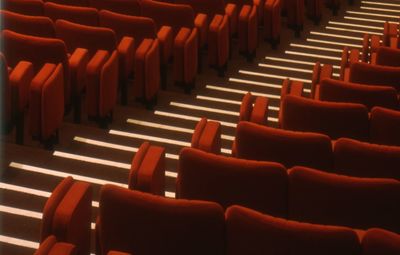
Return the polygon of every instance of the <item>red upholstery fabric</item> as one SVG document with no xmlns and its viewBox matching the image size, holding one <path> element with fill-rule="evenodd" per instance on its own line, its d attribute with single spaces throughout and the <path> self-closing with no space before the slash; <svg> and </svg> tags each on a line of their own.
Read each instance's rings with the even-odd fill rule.
<svg viewBox="0 0 400 255">
<path fill-rule="evenodd" d="M 57 242 L 55 236 L 50 236 L 40 244 L 39 248 L 35 251 L 34 255 L 50 255 L 54 254 L 61 255 L 76 255 L 77 251 L 74 245 L 67 243 Z"/>
<path fill-rule="evenodd" d="M 193 84 L 197 71 L 198 37 L 197 29 L 194 29 L 194 13 L 193 9 L 186 5 L 178 5 L 153 1 L 147 0 L 143 0 L 141 3 L 141 15 L 148 17 L 153 19 L 159 29 L 163 26 L 170 26 L 175 37 L 174 46 L 174 66 L 173 70 L 174 74 L 174 81 L 180 83 L 185 83 L 186 85 Z"/>
<path fill-rule="evenodd" d="M 250 92 L 249 92 L 243 97 L 242 102 L 240 109 L 239 121 L 248 121 L 262 125 L 267 125 L 268 123 L 268 107 L 269 103 L 268 98 L 260 96 L 255 98 L 255 100 L 253 100 L 252 96 Z M 253 107 L 253 103 L 254 101 L 254 106 Z"/>
<path fill-rule="evenodd" d="M 380 107 L 374 107 L 371 112 L 370 129 L 370 141 L 373 143 L 400 146 L 400 111 L 393 110 L 387 109 Z"/>
<path fill-rule="evenodd" d="M 246 160 L 226 157 L 204 152 L 193 148 L 183 148 L 180 155 L 177 184 L 177 198 L 197 200 L 204 200 L 217 202 L 225 208 L 235 204 L 244 206 L 273 215 L 282 217 L 286 217 L 287 211 L 287 177 L 286 170 L 282 165 L 275 163 Z"/>
<path fill-rule="evenodd" d="M 288 167 L 299 165 L 314 167 L 320 169 L 328 169 L 332 168 L 333 163 L 331 141 L 326 135 L 311 133 L 296 132 L 267 127 L 247 122 L 240 122 L 237 127 L 236 140 L 236 145 L 237 157 L 247 159 L 278 162 Z"/>
<path fill-rule="evenodd" d="M 165 186 L 164 182 L 165 176 L 165 149 L 161 147 L 157 146 L 151 146 L 148 142 L 144 142 L 136 153 L 132 160 L 132 162 L 129 177 L 129 189 L 132 189 L 150 193 L 157 195 L 164 195 Z"/>
<path fill-rule="evenodd" d="M 326 64 L 322 65 L 318 62 L 316 62 L 314 66 L 313 71 L 311 86 L 311 98 L 318 99 L 319 99 L 317 94 L 316 96 L 316 91 L 320 89 L 318 87 L 322 80 L 327 79 L 331 79 L 333 74 L 333 69 L 332 65 Z"/>
<path fill-rule="evenodd" d="M 394 37 L 398 37 L 399 36 L 399 32 L 398 31 L 399 25 L 394 23 L 385 22 L 384 25 L 383 38 L 382 36 L 383 45 L 385 46 L 389 46 L 390 42 L 390 39 Z"/>
<path fill-rule="evenodd" d="M 43 216 L 41 232 L 41 237 L 42 241 L 50 235 L 54 235 L 59 241 L 66 242 L 73 244 L 76 246 L 78 254 L 90 254 L 90 235 L 91 213 L 91 207 L 92 191 L 89 184 L 81 182 L 74 182 L 72 178 L 68 177 L 61 182 L 56 188 L 46 203 L 43 212 Z"/>
<path fill-rule="evenodd" d="M 43 67 L 33 79 L 30 88 L 29 101 L 30 105 L 29 109 L 30 123 L 30 131 L 33 136 L 39 137 L 43 140 L 46 140 L 52 136 L 61 126 L 64 114 L 64 96 L 63 71 L 61 63 L 56 66 L 55 64 L 45 64 Z"/>
<path fill-rule="evenodd" d="M 44 2 L 51 2 L 64 5 L 76 6 L 80 6 L 87 7 L 89 6 L 89 2 L 86 0 L 44 0 Z"/>
<path fill-rule="evenodd" d="M 400 235 L 382 229 L 374 228 L 368 230 L 365 234 L 362 240 L 362 247 L 364 255 L 395 255 L 400 253 Z"/>
<path fill-rule="evenodd" d="M 376 58 L 376 63 L 374 64 L 380 65 L 398 67 L 400 67 L 400 49 L 396 49 L 389 47 L 380 47 L 377 49 Z"/>
<path fill-rule="evenodd" d="M 73 52 L 77 48 L 84 48 L 89 50 L 90 56 L 92 56 L 99 50 L 105 50 L 111 52 L 117 47 L 116 42 L 116 38 L 115 34 L 111 29 L 98 27 L 88 26 L 78 24 L 63 20 L 57 20 L 55 24 L 57 37 L 64 41 L 67 47 L 69 52 Z"/>
<path fill-rule="evenodd" d="M 292 27 L 298 29 L 302 28 L 304 23 L 304 0 L 284 0 L 284 4 L 283 5 L 287 8 L 283 8 L 286 10 L 288 18 L 288 23 L 289 27 Z"/>
<path fill-rule="evenodd" d="M 2 39 L 4 42 L 4 53 L 10 66 L 15 66 L 20 60 L 26 60 L 32 63 L 36 74 L 45 63 L 62 63 L 64 75 L 64 101 L 66 105 L 70 103 L 71 92 L 76 90 L 80 91 L 78 88 L 83 86 L 80 78 L 75 76 L 75 79 L 70 72 L 71 67 L 68 59 L 66 47 L 63 41 L 58 39 L 37 37 L 20 34 L 7 30 L 3 30 L 2 35 Z M 41 52 L 41 54 L 37 54 L 37 52 Z"/>
<path fill-rule="evenodd" d="M 281 127 L 285 129 L 297 131 L 304 131 L 315 132 L 329 135 L 331 139 L 337 139 L 343 137 L 352 138 L 362 140 L 367 140 L 369 136 L 369 124 L 368 109 L 364 106 L 360 104 L 326 102 L 309 99 L 289 95 L 284 98 L 280 112 L 282 110 Z"/>
<path fill-rule="evenodd" d="M 396 232 L 400 232 L 400 219 L 398 216 L 400 212 L 400 182 L 392 179 L 374 179 L 350 177 L 346 176 L 327 173 L 302 167 L 293 167 L 289 172 L 289 219 L 311 223 L 346 226 L 358 229 L 365 229 L 373 227 L 379 227 Z"/>
<path fill-rule="evenodd" d="M 400 180 L 400 172 L 398 168 L 400 164 L 400 148 L 396 146 L 386 146 L 360 142 L 355 140 L 347 139 L 342 138 L 342 139 L 337 140 L 334 146 L 335 172 L 342 174 L 353 176 L 379 178 L 392 178 Z"/>
<path fill-rule="evenodd" d="M 255 54 L 258 42 L 258 26 L 257 11 L 257 7 L 252 4 L 250 5 L 243 5 L 239 13 L 238 26 L 239 51 L 243 53 L 250 54 Z"/>
<path fill-rule="evenodd" d="M 84 25 L 93 26 L 98 26 L 99 23 L 97 10 L 95 8 L 87 7 L 80 7 L 76 6 L 64 5 L 48 2 L 44 4 L 44 14 L 55 22 L 59 19 L 61 19 L 80 24 Z"/>
<path fill-rule="evenodd" d="M 8 68 L 6 60 L 3 54 L 1 52 L 0 55 L 0 71 L 1 75 L 0 79 L 1 85 L 1 110 L 2 108 L 1 115 L 1 121 L 3 122 L 2 127 L 3 128 L 9 125 L 11 125 L 13 114 L 13 103 L 14 103 L 12 99 L 12 88 L 10 83 L 9 80 Z"/>
<path fill-rule="evenodd" d="M 360 61 L 360 51 L 357 49 L 353 49 L 349 50 L 347 46 L 343 48 L 343 50 L 341 59 L 340 72 L 340 79 L 345 81 L 349 81 L 350 67 L 353 63 L 356 63 Z"/>
<path fill-rule="evenodd" d="M 118 13 L 134 16 L 139 16 L 141 15 L 140 10 L 140 1 L 136 0 L 89 0 L 90 6 L 98 9 L 99 10 L 107 10 L 112 11 Z"/>
<path fill-rule="evenodd" d="M 209 121 L 205 118 L 202 118 L 197 124 L 193 133 L 191 141 L 191 147 L 199 149 L 208 152 L 212 153 L 219 154 L 221 150 L 221 130 L 220 123 L 213 121 Z"/>
<path fill-rule="evenodd" d="M 374 86 L 372 85 L 368 86 L 361 84 L 340 81 L 332 79 L 325 79 L 320 83 L 318 98 L 323 101 L 357 103 L 365 105 L 370 111 L 374 106 L 380 106 L 393 109 L 399 109 L 400 103 L 397 97 L 397 92 L 393 87 L 385 86 Z"/>
<path fill-rule="evenodd" d="M 15 13 L 10 11 L 0 10 L 0 18 L 2 21 L 2 29 L 12 30 L 12 31 L 27 35 L 30 35 L 44 37 L 55 37 L 55 31 L 53 22 L 47 17 L 37 16 L 32 16 Z"/>
<path fill-rule="evenodd" d="M 281 25 L 281 17 L 282 1 L 280 0 L 267 0 L 266 2 L 265 0 L 264 13 L 264 39 L 270 40 L 274 43 L 279 41 L 280 39 Z M 291 6 L 291 10 L 296 8 L 295 6 Z"/>
<path fill-rule="evenodd" d="M 227 244 L 227 254 L 236 255 L 247 254 L 251 255 L 262 254 L 279 254 L 283 255 L 326 254 L 332 255 L 341 254 L 355 255 L 361 253 L 360 245 L 356 233 L 349 228 L 311 224 L 295 222 L 262 214 L 258 212 L 239 206 L 231 206 L 226 212 Z"/>
<path fill-rule="evenodd" d="M 5 5 L 1 6 L 6 10 L 22 14 L 35 16 L 39 16 L 43 15 L 43 2 L 40 0 L 4 0 L 3 3 Z"/>
<path fill-rule="evenodd" d="M 381 66 L 377 65 L 372 65 L 365 63 L 353 63 L 350 68 L 350 72 L 349 81 L 355 83 L 360 83 L 374 85 L 384 85 L 393 86 L 399 93 L 400 89 L 400 67 Z"/>
<path fill-rule="evenodd" d="M 135 70 L 134 93 L 135 98 L 142 98 L 148 101 L 150 101 L 156 97 L 160 86 L 160 51 L 159 42 L 157 38 L 156 40 L 150 39 L 144 39 L 136 51 L 135 58 Z"/>
<path fill-rule="evenodd" d="M 111 249 L 134 254 L 195 254 L 224 254 L 224 213 L 222 208 L 217 204 L 210 202 L 179 200 L 170 199 L 130 190 L 110 185 L 103 185 L 100 194 L 100 209 L 97 227 L 101 250 L 101 254 L 107 254 Z"/>
</svg>

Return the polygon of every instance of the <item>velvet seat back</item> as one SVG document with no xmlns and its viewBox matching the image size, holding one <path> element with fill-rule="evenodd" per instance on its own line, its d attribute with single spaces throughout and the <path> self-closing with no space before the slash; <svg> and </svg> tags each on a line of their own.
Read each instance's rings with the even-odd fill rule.
<svg viewBox="0 0 400 255">
<path fill-rule="evenodd" d="M 38 16 L 42 16 L 43 14 L 43 1 L 41 0 L 4 0 L 3 2 L 3 6 L 4 10 L 8 10 L 14 12 L 27 15 Z"/>
<path fill-rule="evenodd" d="M 118 13 L 134 16 L 141 16 L 140 0 L 89 0 L 90 6 L 95 8 L 99 10 L 107 10 Z"/>
<path fill-rule="evenodd" d="M 44 10 L 45 16 L 50 17 L 55 23 L 59 19 L 65 20 L 83 25 L 92 26 L 98 26 L 99 23 L 98 18 L 98 13 L 95 8 L 64 5 L 49 2 L 44 4 Z"/>
</svg>

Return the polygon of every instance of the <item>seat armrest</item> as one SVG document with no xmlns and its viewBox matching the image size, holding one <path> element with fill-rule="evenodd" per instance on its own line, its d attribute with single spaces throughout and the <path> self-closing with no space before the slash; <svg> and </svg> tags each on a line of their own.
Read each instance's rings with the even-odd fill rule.
<svg viewBox="0 0 400 255">
<path fill-rule="evenodd" d="M 255 100 L 252 112 L 250 117 L 250 121 L 255 123 L 263 125 L 267 125 L 268 119 L 268 108 L 269 102 L 267 97 L 259 96 Z"/>
<path fill-rule="evenodd" d="M 348 61 L 349 53 L 348 47 L 344 47 L 342 53 L 340 67 L 340 80 L 344 80 L 345 76 L 345 70 L 348 66 L 349 65 Z"/>
<path fill-rule="evenodd" d="M 118 45 L 117 50 L 119 58 L 119 66 L 121 71 L 122 69 L 122 73 L 120 70 L 120 80 L 124 80 L 132 76 L 134 69 L 135 44 L 135 41 L 133 37 L 124 36 Z M 121 68 L 125 68 L 124 70 Z"/>
<path fill-rule="evenodd" d="M 196 26 L 199 31 L 199 47 L 202 48 L 204 47 L 207 42 L 208 29 L 207 16 L 206 14 L 200 13 L 196 16 L 194 23 L 195 23 L 195 28 Z"/>
<path fill-rule="evenodd" d="M 90 59 L 88 50 L 86 49 L 81 48 L 77 48 L 69 58 L 70 76 L 70 83 L 72 87 L 73 91 L 69 92 L 73 95 L 79 94 L 84 88 L 85 87 L 85 83 L 86 69 Z M 71 95 L 66 95 L 64 96 L 68 97 Z M 65 83 L 64 86 L 68 86 Z"/>
<path fill-rule="evenodd" d="M 18 111 L 23 111 L 28 104 L 29 92 L 30 85 L 32 80 L 34 76 L 33 65 L 29 62 L 25 61 L 21 61 L 14 68 L 9 75 L 9 81 L 11 86 L 13 102 L 12 100 L 13 105 L 12 109 L 18 109 Z"/>
<path fill-rule="evenodd" d="M 228 15 L 229 19 L 229 21 L 230 27 L 229 25 L 230 31 L 230 35 L 233 35 L 237 33 L 238 19 L 238 9 L 236 5 L 237 4 L 228 3 L 225 8 L 225 14 Z"/>
<path fill-rule="evenodd" d="M 161 63 L 166 65 L 170 59 L 172 55 L 172 51 L 174 42 L 173 31 L 172 33 L 172 28 L 168 26 L 162 26 L 158 32 L 157 37 L 159 40 L 160 45 Z"/>
</svg>

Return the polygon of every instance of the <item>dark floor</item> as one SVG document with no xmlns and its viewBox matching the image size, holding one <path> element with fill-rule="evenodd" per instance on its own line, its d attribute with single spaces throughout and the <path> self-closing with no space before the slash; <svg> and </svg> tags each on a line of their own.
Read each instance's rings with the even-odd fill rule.
<svg viewBox="0 0 400 255">
<path fill-rule="evenodd" d="M 51 151 L 44 150 L 39 143 L 25 136 L 25 146 L 15 146 L 13 134 L 1 137 L 3 149 L 0 188 L 0 254 L 31 254 L 38 245 L 40 226 L 41 212 L 45 202 L 51 191 L 65 176 L 72 175 L 75 179 L 87 181 L 93 184 L 94 191 L 94 201 L 98 201 L 98 192 L 101 184 L 113 182 L 118 185 L 126 186 L 130 162 L 136 150 L 144 140 L 165 147 L 167 153 L 166 196 L 174 197 L 178 153 L 181 148 L 189 145 L 192 131 L 199 118 L 204 117 L 221 121 L 223 137 L 223 153 L 229 155 L 237 121 L 240 102 L 244 93 L 248 91 L 268 97 L 270 101 L 270 126 L 276 126 L 279 107 L 280 87 L 283 78 L 303 79 L 309 89 L 313 65 L 316 61 L 335 65 L 334 74 L 338 75 L 342 47 L 347 44 L 351 47 L 361 47 L 363 33 L 382 33 L 384 20 L 397 21 L 400 11 L 400 1 L 386 0 L 379 0 L 379 2 L 357 1 L 353 7 L 344 2 L 338 16 L 333 17 L 328 9 L 324 9 L 323 19 L 318 27 L 307 19 L 301 38 L 295 38 L 293 31 L 287 28 L 283 18 L 281 42 L 277 50 L 272 50 L 270 45 L 260 39 L 257 55 L 252 63 L 246 62 L 245 58 L 237 53 L 237 43 L 233 42 L 233 54 L 225 77 L 218 77 L 216 71 L 206 66 L 207 52 L 203 52 L 203 72 L 197 76 L 196 89 L 188 96 L 169 82 L 167 90 L 159 93 L 158 104 L 154 111 L 146 110 L 131 98 L 127 107 L 118 105 L 115 110 L 113 123 L 106 129 L 99 129 L 95 123 L 87 120 L 84 112 L 81 125 L 72 124 L 72 115 L 67 116 L 60 131 L 60 143 Z M 97 203 L 93 203 L 93 221 L 97 212 Z"/>
</svg>

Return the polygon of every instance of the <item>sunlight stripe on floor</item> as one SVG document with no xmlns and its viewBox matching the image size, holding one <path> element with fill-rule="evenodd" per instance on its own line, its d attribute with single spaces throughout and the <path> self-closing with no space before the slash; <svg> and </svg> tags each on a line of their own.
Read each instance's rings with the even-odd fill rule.
<svg viewBox="0 0 400 255">
<path fill-rule="evenodd" d="M 0 242 L 22 247 L 33 249 L 37 249 L 39 247 L 39 243 L 23 239 L 11 237 L 10 236 L 0 235 Z"/>
<path fill-rule="evenodd" d="M 205 96 L 200 95 L 196 95 L 196 99 L 201 100 L 209 101 L 214 102 L 224 103 L 236 105 L 241 105 L 242 102 L 240 101 L 224 99 L 220 98 Z"/>
<path fill-rule="evenodd" d="M 330 37 L 346 39 L 353 40 L 362 41 L 363 39 L 362 37 L 358 37 L 348 36 L 341 35 L 329 33 L 325 33 L 313 31 L 311 31 L 310 34 L 315 35 Z"/>
<path fill-rule="evenodd" d="M 361 1 L 361 3 L 366 4 L 374 5 L 387 6 L 396 7 L 400 7 L 400 4 L 388 3 L 383 2 L 371 1 Z"/>
<path fill-rule="evenodd" d="M 359 21 L 363 21 L 373 23 L 384 23 L 387 21 L 383 20 L 369 19 L 356 17 L 350 16 L 344 16 L 344 19 L 355 20 Z"/>
<path fill-rule="evenodd" d="M 15 192 L 23 193 L 31 195 L 33 195 L 46 198 L 51 197 L 49 196 L 53 193 L 50 192 L 39 190 L 11 184 L 0 182 L 0 189 L 7 190 Z M 95 201 L 92 201 L 92 206 L 94 207 L 98 207 L 99 205 L 99 203 Z"/>
<path fill-rule="evenodd" d="M 276 57 L 272 57 L 266 56 L 265 59 L 268 60 L 283 62 L 288 63 L 294 63 L 299 64 L 315 66 L 315 62 L 307 61 L 301 61 L 292 59 L 280 58 Z M 340 69 L 340 66 L 336 65 L 334 65 L 333 68 L 338 69 Z M 318 40 L 314 40 L 313 38 L 313 41 L 320 41 Z M 361 47 L 363 46 L 358 46 Z"/>
<path fill-rule="evenodd" d="M 42 219 L 42 213 L 40 212 L 32 211 L 18 208 L 1 205 L 0 206 L 0 212 L 16 215 L 26 217 L 37 219 Z"/>
<path fill-rule="evenodd" d="M 314 71 L 307 69 L 296 68 L 288 67 L 284 66 L 274 65 L 259 63 L 258 66 L 268 68 L 278 69 L 280 70 L 291 71 L 305 73 L 311 73 Z"/>
<path fill-rule="evenodd" d="M 353 23 L 348 23 L 332 21 L 330 21 L 327 23 L 334 25 L 346 26 L 351 27 L 357 27 L 370 29 L 377 30 L 381 30 L 379 31 L 383 30 L 383 27 L 373 26 L 364 25 Z"/>
<path fill-rule="evenodd" d="M 35 173 L 48 175 L 58 177 L 64 178 L 70 176 L 77 180 L 91 183 L 101 185 L 108 184 L 112 184 L 118 186 L 125 187 L 129 187 L 125 184 L 120 183 L 101 179 L 84 176 L 65 172 L 58 171 L 40 167 L 33 166 L 25 164 L 14 162 L 12 162 L 8 165 L 12 168 L 20 169 L 21 170 Z"/>
<path fill-rule="evenodd" d="M 171 139 L 159 137 L 151 136 L 142 134 L 138 134 L 134 133 L 111 129 L 110 131 L 109 129 L 109 134 L 115 135 L 132 138 L 144 140 L 147 140 L 156 142 L 169 144 L 186 147 L 189 146 L 190 148 L 190 144 L 191 143 L 178 140 Z M 129 164 L 129 168 L 130 170 L 130 166 Z"/>
<path fill-rule="evenodd" d="M 227 92 L 239 94 L 245 94 L 249 92 L 249 91 L 244 90 L 234 89 L 223 87 L 211 85 L 206 85 L 206 88 L 212 90 L 224 91 Z M 276 95 L 261 93 L 250 91 L 253 95 L 258 96 L 264 96 L 268 98 L 276 99 L 280 99 L 280 95 Z"/>
<path fill-rule="evenodd" d="M 319 58 L 332 60 L 336 60 L 340 61 L 341 59 L 340 57 L 324 56 L 325 55 L 313 54 L 306 53 L 294 51 L 285 51 L 285 54 L 294 55 L 309 57 L 315 58 Z"/>
<path fill-rule="evenodd" d="M 272 88 L 276 88 L 281 89 L 282 85 L 276 84 L 267 83 L 263 82 L 254 81 L 245 79 L 241 79 L 235 78 L 230 77 L 229 80 L 231 82 L 239 83 L 243 83 L 253 85 L 264 87 Z"/>
<path fill-rule="evenodd" d="M 327 26 L 325 28 L 329 30 L 343 31 L 348 32 L 358 33 L 365 34 L 382 35 L 384 34 L 379 32 L 374 32 L 362 30 L 351 29 L 335 27 Z"/>
<path fill-rule="evenodd" d="M 181 103 L 171 101 L 169 105 L 181 108 L 189 109 L 194 110 L 204 111 L 209 112 L 221 114 L 233 116 L 239 116 L 239 112 L 237 112 L 225 110 L 220 109 L 194 105 L 192 104 Z"/>
<path fill-rule="evenodd" d="M 395 15 L 380 14 L 367 12 L 350 11 L 346 11 L 346 13 L 359 15 L 366 16 L 381 17 L 385 18 L 389 18 L 398 19 L 399 17 Z"/>
<path fill-rule="evenodd" d="M 257 72 L 250 71 L 244 70 L 239 70 L 239 73 L 244 74 L 256 76 L 272 78 L 275 78 L 283 80 L 288 78 L 294 80 L 301 81 L 307 83 L 311 83 L 311 80 L 307 79 L 304 79 L 295 77 L 283 76 L 270 74 Z"/>
<path fill-rule="evenodd" d="M 290 46 L 299 48 L 310 49 L 324 51 L 339 53 L 342 53 L 342 50 L 330 48 L 323 47 L 319 47 L 311 45 L 307 45 L 291 43 Z"/>
<path fill-rule="evenodd" d="M 341 46 L 346 46 L 356 48 L 362 48 L 362 45 L 346 43 L 333 41 L 329 40 L 330 41 L 325 40 L 321 40 L 317 39 L 307 38 L 306 40 L 309 42 L 313 42 L 318 43 Z M 339 66 L 336 67 L 340 68 Z"/>
<path fill-rule="evenodd" d="M 192 129 L 183 128 L 179 127 L 162 124 L 144 121 L 132 119 L 127 119 L 127 122 L 131 124 L 133 124 L 145 126 L 150 127 L 167 130 L 185 133 L 192 134 L 193 134 L 194 130 Z M 225 140 L 228 140 L 233 141 L 234 137 L 232 136 L 221 134 L 221 138 Z M 169 158 L 172 156 L 173 156 L 173 159 L 178 159 L 178 155 L 173 154 L 168 154 L 167 152 L 166 157 Z M 199 97 L 201 96 L 197 96 L 195 97 Z"/>
<path fill-rule="evenodd" d="M 74 139 L 74 141 L 80 142 L 84 143 L 101 147 L 110 148 L 131 152 L 137 152 L 139 148 L 135 147 L 124 146 L 117 144 L 104 142 L 102 141 L 75 136 Z M 179 157 L 178 155 L 174 154 L 166 153 L 166 158 L 177 160 Z"/>
<path fill-rule="evenodd" d="M 90 163 L 98 164 L 112 167 L 124 169 L 130 169 L 131 165 L 132 164 L 128 164 L 119 162 L 92 157 L 80 155 L 59 151 L 53 151 L 53 156 L 76 160 L 85 162 Z"/>
<path fill-rule="evenodd" d="M 361 6 L 360 8 L 363 10 L 367 10 L 378 11 L 385 12 L 400 13 L 400 10 L 390 9 L 383 8 L 379 8 L 371 7 Z"/>
<path fill-rule="evenodd" d="M 182 141 L 164 138 L 139 134 L 138 134 L 127 132 L 116 130 L 110 130 L 109 133 L 115 135 L 133 138 L 135 138 L 147 140 L 157 142 L 169 144 L 176 145 L 184 147 L 191 147 L 191 143 Z M 222 153 L 231 154 L 231 150 L 222 148 L 221 151 Z M 129 168 L 130 170 L 130 166 L 129 164 Z"/>
<path fill-rule="evenodd" d="M 182 114 L 178 114 L 169 112 L 156 110 L 155 112 L 154 110 L 154 114 L 158 115 L 163 116 L 180 119 L 184 120 L 188 120 L 197 122 L 200 121 L 201 118 Z M 236 124 L 234 123 L 210 119 L 211 120 L 220 122 L 222 126 L 236 128 Z"/>
</svg>

